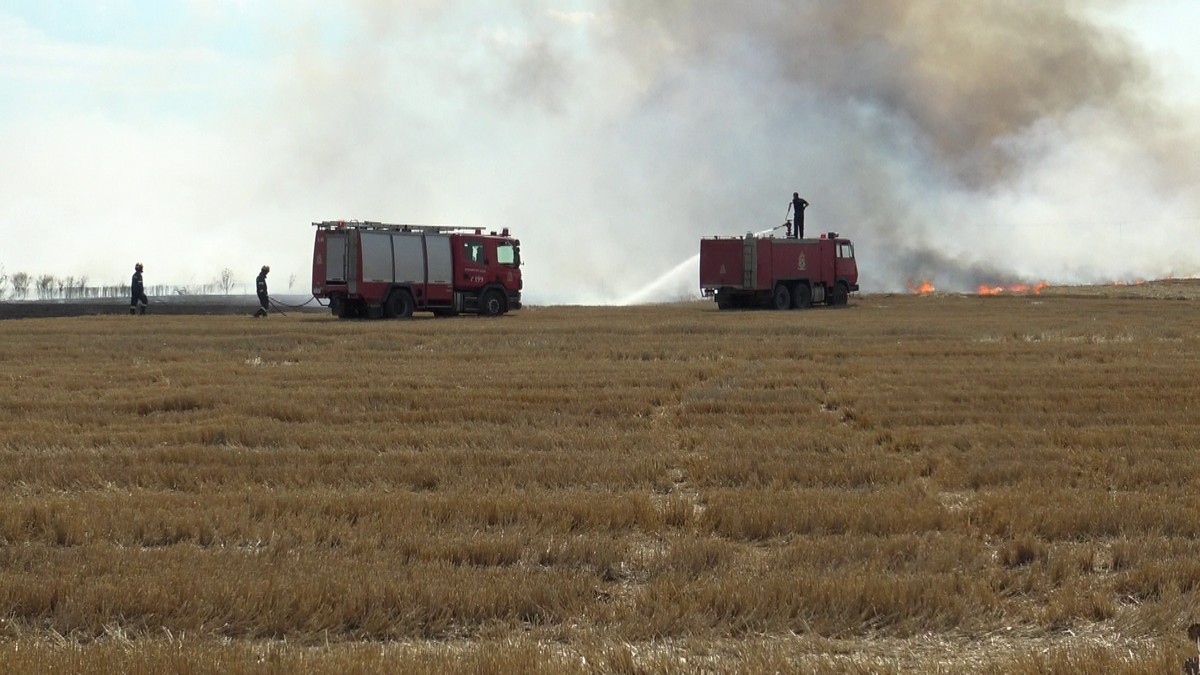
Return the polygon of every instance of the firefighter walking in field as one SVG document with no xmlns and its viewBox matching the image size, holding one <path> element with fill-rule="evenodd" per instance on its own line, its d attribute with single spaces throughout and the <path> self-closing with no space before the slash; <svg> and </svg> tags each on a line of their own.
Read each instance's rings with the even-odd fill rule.
<svg viewBox="0 0 1200 675">
<path fill-rule="evenodd" d="M 266 277 L 270 270 L 269 266 L 264 265 L 256 279 L 256 291 L 260 305 L 260 307 L 253 316 L 257 317 L 266 317 L 268 313 L 269 297 Z"/>
<path fill-rule="evenodd" d="M 143 264 L 139 262 L 135 264 L 135 270 L 132 276 L 131 283 L 131 292 L 130 315 L 139 314 L 144 315 L 148 304 L 148 300 L 144 290 L 143 275 Z"/>
<path fill-rule="evenodd" d="M 804 211 L 810 204 L 794 192 L 793 198 L 789 204 L 788 213 L 792 214 L 794 210 L 794 225 L 791 234 L 794 238 L 803 238 L 804 226 Z"/>
</svg>

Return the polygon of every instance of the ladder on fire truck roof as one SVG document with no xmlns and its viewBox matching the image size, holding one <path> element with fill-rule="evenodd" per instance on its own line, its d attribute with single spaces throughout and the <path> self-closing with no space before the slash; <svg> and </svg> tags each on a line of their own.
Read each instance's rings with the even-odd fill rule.
<svg viewBox="0 0 1200 675">
<path fill-rule="evenodd" d="M 347 229 L 370 230 L 401 232 L 434 232 L 471 231 L 482 232 L 482 228 L 448 225 L 391 224 L 371 221 L 344 220 L 342 221 L 332 221 L 312 222 L 313 226 L 323 229 Z"/>
</svg>

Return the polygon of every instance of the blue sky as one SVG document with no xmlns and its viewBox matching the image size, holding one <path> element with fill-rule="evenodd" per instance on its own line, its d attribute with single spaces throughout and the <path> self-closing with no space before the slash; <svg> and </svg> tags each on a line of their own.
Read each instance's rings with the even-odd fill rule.
<svg viewBox="0 0 1200 675">
<path fill-rule="evenodd" d="M 1 4 L 11 39 L 3 50 L 5 82 L 14 93 L 5 106 L 9 115 L 27 114 L 31 111 L 114 110 L 122 115 L 171 114 L 185 117 L 210 111 L 216 105 L 244 94 L 238 88 L 239 78 L 250 78 L 240 86 L 256 86 L 254 80 L 266 75 L 254 72 L 270 62 L 284 45 L 277 32 L 288 30 L 267 11 L 268 3 L 211 1 L 161 2 L 122 0 L 93 3 L 52 0 L 33 2 L 20 1 Z M 319 19 L 312 23 L 323 28 L 316 36 L 321 43 L 336 42 L 338 31 L 333 20 Z"/>
<path fill-rule="evenodd" d="M 246 284 L 262 263 L 306 288 L 313 220 L 347 218 L 510 227 L 524 239 L 531 298 L 547 302 L 604 302 L 631 295 L 694 256 L 697 237 L 774 226 L 792 190 L 811 191 L 812 217 L 859 239 L 867 289 L 898 290 L 918 260 L 943 260 L 948 274 L 967 268 L 1056 281 L 1198 273 L 1194 260 L 1139 247 L 1123 233 L 1149 230 L 1175 239 L 1200 230 L 1200 199 L 1182 181 L 1162 180 L 1176 160 L 1164 147 L 1200 145 L 1194 126 L 1176 120 L 1173 140 L 1147 139 L 1128 129 L 1127 111 L 1098 109 L 1094 98 L 1017 125 L 981 146 L 1014 158 L 1013 174 L 985 186 L 964 183 L 961 167 L 943 161 L 919 114 L 936 114 L 939 106 L 910 101 L 888 110 L 906 84 L 935 82 L 927 71 L 891 73 L 861 43 L 844 47 L 822 43 L 829 30 L 813 24 L 802 40 L 821 45 L 820 57 L 863 77 L 851 86 L 792 63 L 768 44 L 783 7 L 820 13 L 837 2 L 713 4 L 644 6 L 581 0 L 555 2 L 224 0 L 66 2 L 62 0 L 0 0 L 0 151 L 8 160 L 0 171 L 0 237 L 15 244 L 0 249 L 3 271 L 79 275 L 104 284 L 126 279 L 135 259 L 146 263 L 148 280 L 202 285 L 230 266 Z M 1200 3 L 1175 0 L 1093 3 L 1083 19 L 1129 43 L 1153 80 L 1148 90 L 1171 120 L 1191 119 L 1200 101 L 1200 50 L 1190 32 L 1200 25 Z M 1046 240 L 1068 249 L 1078 223 L 1099 223 L 1095 253 L 1047 254 Z M 903 50 L 921 42 L 919 26 L 888 25 L 885 48 Z M 684 273 L 667 293 L 687 294 L 696 282 Z M 923 233 L 921 241 L 901 242 L 895 230 Z M 897 241 L 915 249 L 907 259 L 896 257 Z M 1115 255 L 1128 260 L 1116 271 L 1104 261 Z M 968 236 L 944 236 L 977 220 Z"/>
</svg>

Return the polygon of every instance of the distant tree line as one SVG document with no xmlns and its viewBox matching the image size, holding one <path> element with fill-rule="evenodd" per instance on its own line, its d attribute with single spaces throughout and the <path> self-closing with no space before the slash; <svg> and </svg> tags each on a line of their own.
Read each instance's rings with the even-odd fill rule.
<svg viewBox="0 0 1200 675">
<path fill-rule="evenodd" d="M 90 285 L 87 275 L 58 277 L 48 274 L 34 275 L 24 272 L 9 274 L 0 265 L 0 299 L 25 300 L 58 300 L 128 298 L 131 290 L 129 283 L 106 285 Z M 232 270 L 225 268 L 213 281 L 204 284 L 184 285 L 148 285 L 144 288 L 149 296 L 185 295 L 229 295 L 238 283 Z M 295 275 L 289 281 L 289 288 L 294 283 Z"/>
</svg>

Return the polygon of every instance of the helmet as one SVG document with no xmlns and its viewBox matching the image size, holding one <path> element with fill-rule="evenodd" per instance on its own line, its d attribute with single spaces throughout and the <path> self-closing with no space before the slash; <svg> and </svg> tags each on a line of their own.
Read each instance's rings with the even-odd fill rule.
<svg viewBox="0 0 1200 675">
<path fill-rule="evenodd" d="M 143 271 L 143 264 L 139 262 L 135 264 L 135 271 L 139 272 Z"/>
</svg>

